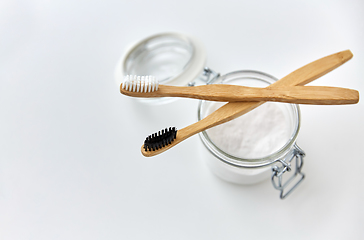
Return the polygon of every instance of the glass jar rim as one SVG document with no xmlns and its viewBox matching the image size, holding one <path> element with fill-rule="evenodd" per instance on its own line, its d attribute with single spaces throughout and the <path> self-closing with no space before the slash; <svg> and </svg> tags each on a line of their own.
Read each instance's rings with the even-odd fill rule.
<svg viewBox="0 0 364 240">
<path fill-rule="evenodd" d="M 292 104 L 286 103 L 284 104 L 289 104 L 291 108 L 296 119 L 294 129 L 290 137 L 285 144 L 278 150 L 264 157 L 258 158 L 240 158 L 227 153 L 214 144 L 212 140 L 209 137 L 206 131 L 199 132 L 199 135 L 203 143 L 208 150 L 216 157 L 222 161 L 231 165 L 238 167 L 245 167 L 250 168 L 267 166 L 273 163 L 287 154 L 294 145 L 296 141 L 300 128 L 301 115 L 299 106 L 296 104 Z M 267 78 L 273 81 L 277 81 L 278 79 L 270 75 L 263 72 L 252 70 L 241 70 L 239 71 L 234 71 L 219 77 L 214 82 L 218 81 L 222 79 L 227 79 L 235 75 L 257 75 L 260 77 L 250 77 L 259 80 L 264 81 L 270 84 L 271 82 L 262 78 Z M 202 112 L 203 105 L 206 101 L 201 99 L 198 106 L 198 121 L 202 120 Z"/>
</svg>

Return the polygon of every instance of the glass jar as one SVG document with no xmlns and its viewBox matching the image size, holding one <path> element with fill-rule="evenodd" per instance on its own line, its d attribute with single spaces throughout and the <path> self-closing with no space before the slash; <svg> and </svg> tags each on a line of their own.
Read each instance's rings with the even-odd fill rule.
<svg viewBox="0 0 364 240">
<path fill-rule="evenodd" d="M 285 197 L 303 180 L 304 175 L 301 171 L 303 160 L 304 152 L 297 146 L 296 141 L 299 131 L 300 125 L 300 113 L 299 106 L 295 104 L 279 103 L 270 102 L 264 104 L 248 113 L 238 118 L 202 132 L 199 134 L 205 148 L 202 156 L 212 172 L 222 179 L 229 182 L 239 184 L 254 184 L 270 178 L 275 188 L 281 191 L 281 198 Z M 277 81 L 277 79 L 267 74 L 256 71 L 237 71 L 222 76 L 214 80 L 212 84 L 224 84 L 239 85 L 253 87 L 265 87 Z M 204 100 L 200 102 L 198 109 L 198 120 L 202 119 L 211 113 L 221 105 L 221 103 Z M 283 174 L 290 171 L 293 169 L 291 176 L 283 184 Z M 266 105 L 266 109 L 260 110 Z"/>
</svg>

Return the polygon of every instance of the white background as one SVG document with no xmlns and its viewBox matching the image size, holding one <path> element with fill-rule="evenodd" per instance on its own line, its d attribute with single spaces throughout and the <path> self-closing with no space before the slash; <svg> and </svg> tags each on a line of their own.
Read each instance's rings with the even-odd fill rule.
<svg viewBox="0 0 364 240">
<path fill-rule="evenodd" d="M 285 200 L 279 200 L 279 192 L 272 187 L 269 180 L 255 186 L 239 186 L 226 183 L 211 174 L 199 156 L 202 145 L 197 135 L 155 158 L 144 158 L 140 153 L 140 146 L 147 135 L 167 126 L 184 127 L 196 121 L 197 101 L 183 99 L 168 105 L 147 108 L 120 94 L 114 79 L 114 68 L 125 48 L 131 43 L 153 34 L 168 31 L 187 33 L 196 37 L 205 45 L 207 52 L 207 66 L 223 74 L 236 70 L 249 69 L 262 71 L 279 78 L 312 61 L 339 51 L 350 49 L 354 55 L 352 60 L 311 84 L 346 87 L 364 91 L 364 2 L 360 0 L 313 1 L 202 1 L 196 0 L 174 1 L 34 1 L 17 1 L 1 0 L 0 7 L 0 240 L 35 239 L 205 239 L 364 239 L 363 143 L 364 103 L 347 106 L 302 106 L 302 127 L 297 141 L 307 154 L 303 170 L 307 177 L 296 191 Z"/>
</svg>

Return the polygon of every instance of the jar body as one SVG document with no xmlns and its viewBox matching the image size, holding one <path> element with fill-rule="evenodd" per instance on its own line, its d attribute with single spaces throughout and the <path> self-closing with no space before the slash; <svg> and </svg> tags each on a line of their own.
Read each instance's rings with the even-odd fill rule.
<svg viewBox="0 0 364 240">
<path fill-rule="evenodd" d="M 271 170 L 271 166 L 258 167 L 254 168 L 248 168 L 235 166 L 227 163 L 218 158 L 209 151 L 207 147 L 202 147 L 202 159 L 206 164 L 213 174 L 214 174 L 221 179 L 230 183 L 246 185 L 255 184 L 263 181 L 268 179 L 271 175 L 272 171 Z"/>
<path fill-rule="evenodd" d="M 262 181 L 272 176 L 272 167 L 277 161 L 286 160 L 291 161 L 295 152 L 295 143 L 299 131 L 300 121 L 300 113 L 299 108 L 296 104 L 276 103 L 266 103 L 244 115 L 227 123 L 202 132 L 199 135 L 204 145 L 203 154 L 203 158 L 207 165 L 213 173 L 222 179 L 229 182 L 239 184 L 254 184 Z M 254 71 L 238 71 L 222 76 L 215 81 L 214 84 L 230 84 L 254 87 L 265 87 L 276 81 L 277 79 L 265 73 Z M 200 120 L 207 116 L 218 107 L 215 102 L 201 101 L 198 110 L 198 119 Z M 231 148 L 231 144 L 236 145 Z M 260 114 L 267 114 L 263 116 Z"/>
</svg>

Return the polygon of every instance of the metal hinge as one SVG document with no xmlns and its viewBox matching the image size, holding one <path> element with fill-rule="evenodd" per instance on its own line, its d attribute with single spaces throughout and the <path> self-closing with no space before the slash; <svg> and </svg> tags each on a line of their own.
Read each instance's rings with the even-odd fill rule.
<svg viewBox="0 0 364 240">
<path fill-rule="evenodd" d="M 195 86 L 196 84 L 199 85 L 202 83 L 203 84 L 212 84 L 219 76 L 220 78 L 220 74 L 214 71 L 207 67 L 205 67 L 202 73 L 197 80 L 200 82 L 200 83 L 196 83 L 196 79 L 188 83 L 188 86 Z"/>
<path fill-rule="evenodd" d="M 305 176 L 301 171 L 303 164 L 303 159 L 305 155 L 304 151 L 295 144 L 294 149 L 291 155 L 286 159 L 279 159 L 275 162 L 280 162 L 280 166 L 276 165 L 272 166 L 272 175 L 271 180 L 274 187 L 275 188 L 280 191 L 280 198 L 283 199 L 286 197 L 301 183 Z M 294 166 L 294 172 L 292 176 L 283 183 L 283 174 L 286 172 L 290 172 L 292 169 L 291 163 L 293 159 L 295 159 Z M 287 187 L 292 184 L 294 184 L 291 187 Z M 294 182 L 295 178 L 296 179 L 295 184 Z"/>
</svg>

